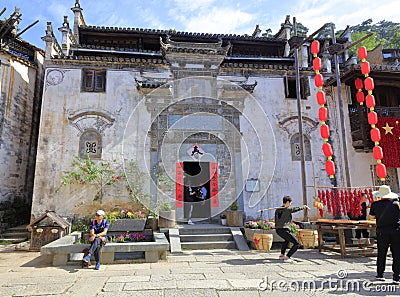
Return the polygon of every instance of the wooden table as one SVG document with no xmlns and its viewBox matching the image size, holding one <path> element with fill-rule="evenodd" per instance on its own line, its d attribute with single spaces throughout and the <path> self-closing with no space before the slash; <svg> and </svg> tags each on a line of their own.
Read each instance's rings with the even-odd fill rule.
<svg viewBox="0 0 400 297">
<path fill-rule="evenodd" d="M 353 255 L 360 255 L 371 256 L 376 255 L 376 250 L 373 245 L 363 245 L 361 249 L 358 245 L 354 244 L 350 244 L 346 245 L 345 240 L 344 230 L 349 229 L 372 229 L 376 227 L 376 221 L 364 221 L 342 220 L 337 220 L 321 219 L 316 222 L 318 233 L 319 248 L 319 252 L 326 250 L 332 251 L 340 253 L 342 258 Z M 324 244 L 322 237 L 323 233 L 333 234 L 338 235 L 339 239 L 339 246 L 336 244 Z"/>
</svg>

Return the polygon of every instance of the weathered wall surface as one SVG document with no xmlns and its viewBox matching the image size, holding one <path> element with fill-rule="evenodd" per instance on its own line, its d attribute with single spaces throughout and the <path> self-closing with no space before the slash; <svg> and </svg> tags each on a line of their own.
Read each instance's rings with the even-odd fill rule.
<svg viewBox="0 0 400 297">
<path fill-rule="evenodd" d="M 135 146 L 136 142 L 135 135 L 142 135 L 142 127 L 149 127 L 149 116 L 144 108 L 140 113 L 142 117 L 135 119 L 128 132 L 129 139 L 125 145 L 131 149 L 125 150 L 122 157 L 124 133 L 132 112 L 137 105 L 141 98 L 137 92 L 135 80 L 135 72 L 131 70 L 118 70 L 108 69 L 106 81 L 106 92 L 97 93 L 81 92 L 81 82 L 82 70 L 78 68 L 64 68 L 48 67 L 46 71 L 45 85 L 44 89 L 40 130 L 32 211 L 32 215 L 36 217 L 50 209 L 63 216 L 88 215 L 88 211 L 94 211 L 99 205 L 92 201 L 96 192 L 91 188 L 77 185 L 62 187 L 60 191 L 55 191 L 60 187 L 62 172 L 72 170 L 71 164 L 75 156 L 79 154 L 79 139 L 83 132 L 93 129 L 101 134 L 103 147 L 102 160 L 116 160 L 122 164 L 122 159 L 143 160 L 143 148 Z M 103 202 L 117 205 L 129 201 L 125 187 L 121 185 L 108 192 Z"/>
<path fill-rule="evenodd" d="M 42 61 L 38 55 L 38 67 L 24 61 L 5 52 L 0 52 L 0 58 L 1 62 L 0 77 L 0 170 L 0 232 L 9 227 L 29 222 L 33 181 L 38 124 L 38 116 L 40 112 L 40 90 L 42 66 Z"/>
</svg>

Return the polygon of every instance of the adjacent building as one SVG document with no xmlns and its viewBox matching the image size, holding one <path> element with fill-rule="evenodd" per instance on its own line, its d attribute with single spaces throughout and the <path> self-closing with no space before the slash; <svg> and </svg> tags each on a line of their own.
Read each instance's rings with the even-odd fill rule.
<svg viewBox="0 0 400 297">
<path fill-rule="evenodd" d="M 31 209 L 34 176 L 41 103 L 42 88 L 44 72 L 43 64 L 44 60 L 44 51 L 24 41 L 18 36 L 17 29 L 21 14 L 17 8 L 10 17 L 0 21 L 0 168 L 0 232 L 9 227 L 29 222 Z"/>
</svg>

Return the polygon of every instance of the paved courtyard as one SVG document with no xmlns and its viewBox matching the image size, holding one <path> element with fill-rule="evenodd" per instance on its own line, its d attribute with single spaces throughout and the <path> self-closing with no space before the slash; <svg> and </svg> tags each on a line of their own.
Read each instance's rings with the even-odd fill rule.
<svg viewBox="0 0 400 297">
<path fill-rule="evenodd" d="M 254 251 L 219 250 L 189 251 L 168 255 L 168 260 L 155 263 L 142 263 L 103 265 L 99 271 L 89 268 L 81 269 L 79 264 L 59 267 L 50 267 L 38 252 L 15 251 L 12 245 L 0 246 L 0 296 L 138 296 L 142 297 L 165 296 L 217 296 L 221 297 L 260 296 L 324 296 L 328 295 L 363 296 L 400 296 L 400 287 L 391 284 L 391 259 L 388 258 L 386 273 L 386 282 L 374 282 L 375 270 L 375 257 L 363 257 L 342 259 L 335 253 L 320 253 L 315 249 L 300 250 L 295 254 L 296 264 L 284 263 L 278 260 L 279 250 L 274 250 L 269 253 Z"/>
</svg>

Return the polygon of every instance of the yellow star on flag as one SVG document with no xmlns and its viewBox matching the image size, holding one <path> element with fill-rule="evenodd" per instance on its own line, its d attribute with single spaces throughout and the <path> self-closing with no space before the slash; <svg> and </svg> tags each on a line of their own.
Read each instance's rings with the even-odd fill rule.
<svg viewBox="0 0 400 297">
<path fill-rule="evenodd" d="M 385 126 L 381 128 L 385 130 L 385 135 L 389 133 L 393 135 L 392 129 L 395 127 L 390 127 L 388 123 L 386 121 L 386 126 Z"/>
</svg>

